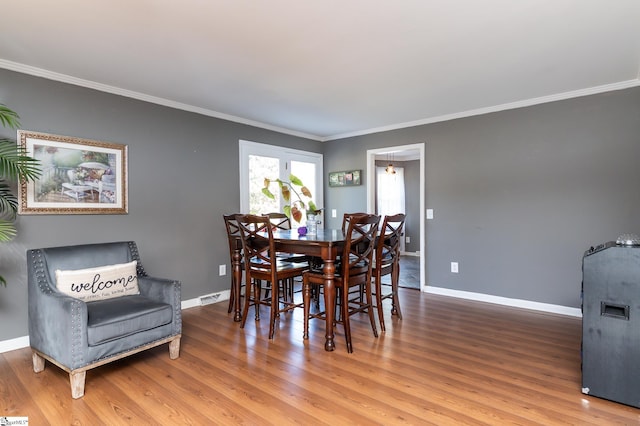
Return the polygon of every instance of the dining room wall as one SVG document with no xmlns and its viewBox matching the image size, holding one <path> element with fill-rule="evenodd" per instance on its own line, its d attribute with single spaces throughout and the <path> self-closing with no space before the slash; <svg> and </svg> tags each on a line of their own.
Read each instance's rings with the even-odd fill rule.
<svg viewBox="0 0 640 426">
<path fill-rule="evenodd" d="M 129 168 L 129 213 L 125 215 L 21 215 L 17 221 L 18 236 L 12 243 L 0 244 L 0 273 L 9 281 L 6 288 L 0 287 L 0 341 L 27 335 L 26 250 L 31 248 L 124 240 L 136 240 L 146 270 L 152 275 L 182 280 L 182 299 L 186 300 L 229 289 L 230 275 L 218 276 L 218 266 L 225 263 L 230 271 L 227 241 L 222 215 L 237 212 L 240 205 L 238 189 L 239 163 L 238 141 L 242 139 L 321 153 L 324 145 L 320 142 L 158 105 L 11 71 L 0 69 L 0 101 L 20 114 L 23 129 L 27 130 L 124 144 L 128 145 Z M 0 128 L 0 136 L 16 139 L 15 131 Z"/>
<path fill-rule="evenodd" d="M 366 169 L 366 152 L 370 149 L 420 143 L 425 143 L 425 186 L 426 208 L 434 210 L 434 220 L 426 220 L 426 284 L 432 287 L 577 308 L 581 305 L 581 263 L 584 251 L 593 245 L 616 239 L 622 233 L 640 233 L 640 119 L 640 88 L 636 87 L 505 111 L 330 141 L 325 146 L 325 164 L 335 170 Z M 325 191 L 325 202 L 328 209 L 359 211 L 366 205 L 366 189 L 365 185 L 342 191 Z M 450 273 L 451 261 L 459 262 L 459 274 Z M 330 228 L 337 224 L 335 219 L 328 219 Z"/>
</svg>

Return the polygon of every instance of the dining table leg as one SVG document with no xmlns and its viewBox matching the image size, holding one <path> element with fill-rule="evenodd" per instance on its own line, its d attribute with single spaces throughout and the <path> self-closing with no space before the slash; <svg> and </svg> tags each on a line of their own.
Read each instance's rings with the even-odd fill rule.
<svg viewBox="0 0 640 426">
<path fill-rule="evenodd" d="M 336 294 L 334 275 L 335 277 L 335 265 L 333 259 L 324 259 L 323 273 L 324 281 L 324 299 L 326 314 L 326 318 L 325 351 L 331 351 L 335 350 L 334 333 L 334 322 Z"/>
<path fill-rule="evenodd" d="M 240 322 L 242 318 L 240 301 L 241 290 L 242 272 L 241 261 L 242 257 L 240 251 L 241 250 L 235 250 L 232 257 L 232 263 L 233 275 L 232 290 L 234 298 L 233 302 L 234 316 L 234 322 Z"/>
</svg>

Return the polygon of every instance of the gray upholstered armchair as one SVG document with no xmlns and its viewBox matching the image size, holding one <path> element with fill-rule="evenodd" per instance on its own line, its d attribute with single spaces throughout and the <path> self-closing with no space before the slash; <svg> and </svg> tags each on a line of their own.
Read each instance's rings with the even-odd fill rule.
<svg viewBox="0 0 640 426">
<path fill-rule="evenodd" d="M 148 277 L 142 266 L 135 241 L 34 249 L 27 252 L 28 272 L 28 304 L 30 345 L 33 351 L 33 368 L 36 373 L 43 371 L 46 359 L 69 373 L 73 398 L 83 397 L 86 371 L 93 368 L 124 357 L 169 342 L 170 359 L 176 359 L 179 355 L 181 332 L 181 301 L 179 281 Z M 56 285 L 60 285 L 59 273 L 126 263 L 131 263 L 133 269 L 129 281 L 137 279 L 136 293 L 94 301 L 84 301 L 64 293 Z M 77 281 L 85 284 L 78 286 L 74 283 L 70 288 L 85 290 L 110 287 L 118 279 L 102 278 L 96 272 L 94 280 Z"/>
</svg>

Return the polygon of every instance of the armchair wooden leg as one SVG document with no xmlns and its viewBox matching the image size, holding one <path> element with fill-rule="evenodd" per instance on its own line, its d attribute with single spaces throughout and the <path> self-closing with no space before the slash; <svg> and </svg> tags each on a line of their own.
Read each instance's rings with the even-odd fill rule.
<svg viewBox="0 0 640 426">
<path fill-rule="evenodd" d="M 70 378 L 72 398 L 76 399 L 80 398 L 84 396 L 84 391 L 86 374 L 86 370 L 75 372 L 73 371 L 69 373 Z"/>
<path fill-rule="evenodd" d="M 169 347 L 170 359 L 176 359 L 179 357 L 180 345 L 180 336 L 169 343 Z"/>
<path fill-rule="evenodd" d="M 41 356 L 34 352 L 32 354 L 33 368 L 35 373 L 38 373 L 44 370 L 45 366 L 45 359 L 41 357 Z"/>
</svg>

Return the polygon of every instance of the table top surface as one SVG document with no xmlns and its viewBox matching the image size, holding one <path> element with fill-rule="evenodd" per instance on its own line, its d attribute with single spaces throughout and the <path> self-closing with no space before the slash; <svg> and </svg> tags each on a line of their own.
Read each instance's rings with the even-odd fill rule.
<svg viewBox="0 0 640 426">
<path fill-rule="evenodd" d="M 345 237 L 341 229 L 318 229 L 316 235 L 299 235 L 297 230 L 278 230 L 273 232 L 274 240 L 283 242 L 290 241 L 316 243 L 339 243 L 344 241 Z"/>
</svg>

